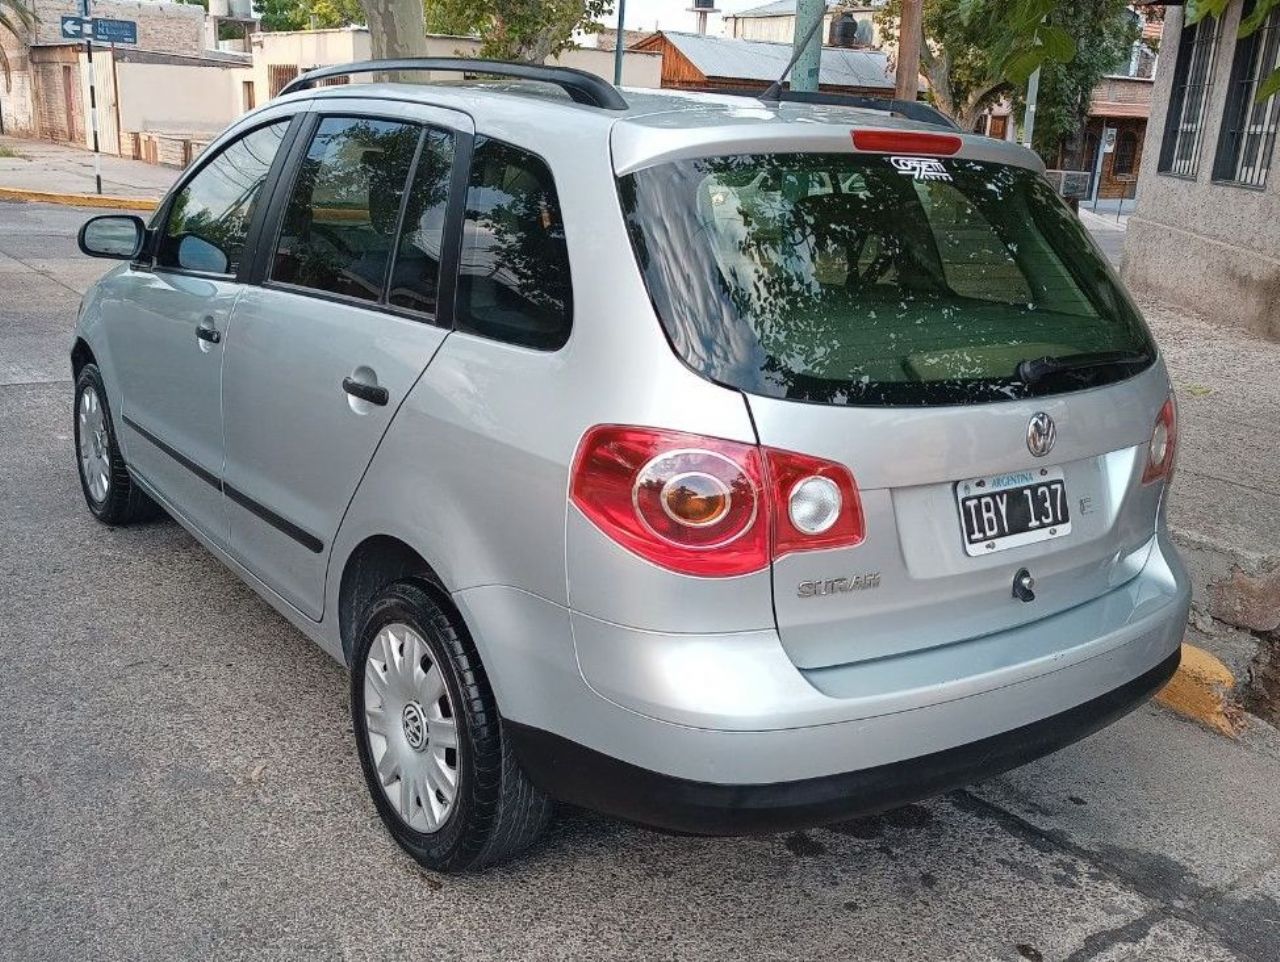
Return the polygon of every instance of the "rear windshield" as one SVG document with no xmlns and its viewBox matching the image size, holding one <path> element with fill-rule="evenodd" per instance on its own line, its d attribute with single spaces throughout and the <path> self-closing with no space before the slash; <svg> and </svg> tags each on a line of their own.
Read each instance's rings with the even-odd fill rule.
<svg viewBox="0 0 1280 962">
<path fill-rule="evenodd" d="M 828 404 L 899 405 L 976 403 L 1060 392 L 1128 377 L 1154 360 L 1154 347 L 1138 313 L 1087 238 L 1080 223 L 1036 172 L 977 161 L 832 154 L 763 154 L 704 158 L 661 165 L 621 178 L 620 192 L 633 244 L 654 303 L 676 352 L 694 369 L 713 380 L 750 393 Z M 1049 376 L 1019 376 L 1022 361 L 1072 358 Z"/>
</svg>

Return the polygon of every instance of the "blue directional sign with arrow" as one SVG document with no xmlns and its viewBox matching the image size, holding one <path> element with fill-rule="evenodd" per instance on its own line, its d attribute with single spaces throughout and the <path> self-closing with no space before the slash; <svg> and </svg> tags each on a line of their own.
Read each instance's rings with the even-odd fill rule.
<svg viewBox="0 0 1280 962">
<path fill-rule="evenodd" d="M 132 21 L 102 18 L 91 18 L 69 15 L 63 15 L 60 22 L 62 38 L 72 40 L 91 40 L 98 43 L 134 44 L 138 42 L 136 21 Z"/>
<path fill-rule="evenodd" d="M 64 39 L 81 40 L 92 38 L 92 23 L 90 19 L 72 15 L 62 15 L 61 20 L 61 35 Z"/>
</svg>

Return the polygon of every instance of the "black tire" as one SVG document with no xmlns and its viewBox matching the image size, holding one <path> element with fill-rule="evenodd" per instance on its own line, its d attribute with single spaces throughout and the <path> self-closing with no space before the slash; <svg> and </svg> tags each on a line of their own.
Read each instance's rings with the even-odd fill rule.
<svg viewBox="0 0 1280 962">
<path fill-rule="evenodd" d="M 438 603 L 422 583 L 407 581 L 390 585 L 371 602 L 364 613 L 353 656 L 351 678 L 352 719 L 362 771 L 377 811 L 395 841 L 420 864 L 435 871 L 452 872 L 482 868 L 513 857 L 535 841 L 550 818 L 552 802 L 529 782 L 510 748 L 487 676 L 472 641 L 459 619 Z M 367 656 L 381 629 L 392 624 L 407 624 L 427 645 L 430 660 L 441 669 L 457 722 L 458 782 L 454 805 L 436 832 L 420 832 L 404 822 L 386 796 L 373 759 L 365 701 Z"/>
<path fill-rule="evenodd" d="M 81 371 L 75 383 L 73 422 L 76 463 L 84 497 L 91 513 L 99 520 L 109 525 L 118 526 L 154 519 L 160 512 L 159 506 L 132 481 L 118 445 L 102 376 L 96 364 L 88 363 Z M 92 390 L 102 413 L 102 425 L 106 443 L 101 446 L 107 458 L 107 487 L 102 499 L 95 497 L 86 474 L 85 465 L 80 453 L 81 437 L 81 407 L 85 402 L 85 392 Z"/>
</svg>

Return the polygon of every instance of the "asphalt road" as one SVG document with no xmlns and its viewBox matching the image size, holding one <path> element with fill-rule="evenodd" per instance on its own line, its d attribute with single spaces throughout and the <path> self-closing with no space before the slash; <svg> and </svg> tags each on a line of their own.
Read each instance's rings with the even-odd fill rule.
<svg viewBox="0 0 1280 962">
<path fill-rule="evenodd" d="M 112 531 L 92 521 L 81 499 L 72 458 L 67 344 L 80 293 L 105 266 L 74 252 L 78 211 L 0 203 L 0 840 L 0 959 L 592 959 L 1123 960 L 1275 960 L 1280 954 L 1280 737 L 1261 726 L 1232 743 L 1151 706 L 1072 748 L 1002 778 L 885 816 L 803 833 L 751 839 L 709 840 L 663 836 L 580 811 L 562 811 L 545 841 L 521 861 L 483 875 L 447 878 L 422 872 L 391 844 L 368 802 L 353 751 L 344 670 L 295 632 L 171 521 Z"/>
</svg>

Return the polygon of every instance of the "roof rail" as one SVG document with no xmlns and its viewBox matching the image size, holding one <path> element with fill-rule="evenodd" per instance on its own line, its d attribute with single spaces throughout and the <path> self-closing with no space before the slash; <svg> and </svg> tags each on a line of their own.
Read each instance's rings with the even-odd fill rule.
<svg viewBox="0 0 1280 962">
<path fill-rule="evenodd" d="M 301 75 L 280 90 L 280 96 L 311 87 L 318 81 L 333 77 L 372 73 L 416 71 L 432 71 L 483 74 L 543 82 L 559 86 L 575 102 L 610 110 L 626 110 L 629 105 L 614 86 L 596 75 L 572 68 L 466 58 L 411 58 L 364 61 L 318 68 Z"/>
<path fill-rule="evenodd" d="M 897 113 L 906 118 L 957 130 L 961 129 L 953 119 L 932 106 L 921 101 L 911 101 L 860 95 L 833 93 L 821 91 L 815 92 L 784 89 L 772 92 L 766 102 L 763 97 L 764 91 L 759 92 L 743 90 L 718 90 L 714 92 L 757 97 L 768 104 L 777 100 L 801 103 L 843 106 Z"/>
</svg>

